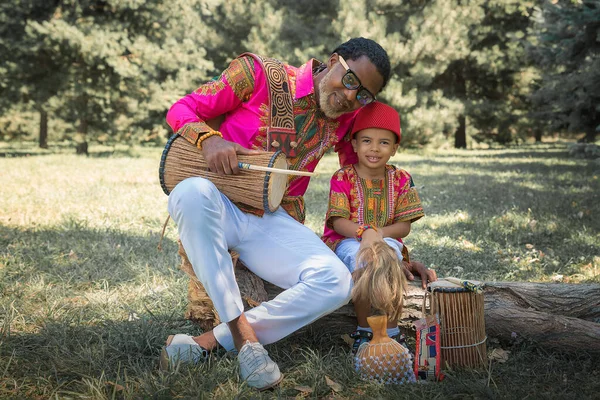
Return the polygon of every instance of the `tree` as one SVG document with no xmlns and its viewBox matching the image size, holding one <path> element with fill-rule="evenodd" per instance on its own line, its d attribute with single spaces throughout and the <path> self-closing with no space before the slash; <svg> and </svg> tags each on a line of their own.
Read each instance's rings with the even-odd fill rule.
<svg viewBox="0 0 600 400">
<path fill-rule="evenodd" d="M 2 50 L 14 56 L 0 64 L 0 68 L 6 73 L 0 83 L 3 88 L 10 88 L 10 95 L 2 107 L 6 111 L 10 102 L 31 103 L 41 114 L 41 127 L 47 126 L 44 116 L 63 119 L 76 126 L 82 141 L 86 141 L 89 133 L 103 141 L 164 140 L 158 133 L 165 132 L 164 114 L 170 105 L 186 91 L 191 91 L 202 81 L 208 79 L 214 67 L 199 39 L 210 36 L 210 29 L 200 22 L 206 17 L 206 8 L 203 1 L 125 0 L 68 0 L 45 2 L 23 2 L 15 1 L 0 8 L 0 18 L 9 25 L 3 25 Z"/>
<path fill-rule="evenodd" d="M 446 71 L 452 63 L 467 56 L 469 48 L 469 27 L 475 24 L 483 18 L 482 10 L 477 1 L 436 0 L 432 1 L 399 2 L 387 1 L 343 3 L 340 7 L 340 13 L 334 24 L 342 35 L 353 36 L 364 34 L 379 42 L 388 52 L 392 65 L 392 78 L 380 98 L 397 108 L 401 114 L 403 133 L 402 145 L 425 145 L 431 143 L 440 144 L 446 142 L 448 136 L 457 129 L 459 116 L 464 112 L 463 100 L 457 96 L 448 96 L 441 87 L 435 85 L 436 79 Z"/>
<path fill-rule="evenodd" d="M 570 131 L 576 133 L 584 132 L 583 141 L 593 142 L 600 128 L 600 1 L 596 0 L 573 1 L 569 0 L 555 0 L 551 2 L 544 2 L 535 15 L 535 36 L 530 49 L 530 55 L 543 71 L 542 79 L 538 82 L 538 87 L 532 97 L 533 102 L 537 109 L 535 116 L 542 123 L 546 123 L 553 129 Z"/>
<path fill-rule="evenodd" d="M 11 114 L 10 122 L 12 126 L 17 119 L 17 125 L 8 128 L 18 136 L 23 136 L 32 128 L 32 124 L 22 120 L 22 116 L 32 116 L 26 111 L 33 110 L 40 114 L 39 131 L 39 145 L 43 148 L 47 147 L 48 127 L 48 100 L 54 96 L 64 77 L 63 72 L 48 53 L 36 51 L 38 43 L 26 34 L 27 24 L 31 22 L 39 22 L 51 19 L 59 1 L 48 1 L 26 2 L 15 0 L 0 3 L 0 53 L 7 56 L 0 58 L 0 87 L 2 91 L 0 98 L 0 114 Z"/>
<path fill-rule="evenodd" d="M 106 135 L 115 140 L 131 140 L 134 135 L 139 137 L 144 131 L 150 132 L 163 124 L 164 113 L 181 87 L 192 88 L 192 80 L 205 78 L 207 70 L 212 69 L 212 63 L 205 60 L 205 50 L 194 38 L 204 36 L 206 30 L 203 24 L 196 23 L 201 19 L 201 5 L 199 1 L 169 1 L 155 0 L 141 3 L 137 1 L 78 1 L 68 0 L 61 3 L 55 11 L 53 18 L 47 21 L 29 23 L 28 34 L 38 42 L 38 50 L 50 54 L 65 71 L 66 77 L 62 82 L 58 97 L 63 105 L 55 107 L 55 112 L 64 119 L 77 124 L 78 132 L 85 142 L 89 131 L 98 136 Z M 158 123 L 158 113 L 162 114 Z"/>
<path fill-rule="evenodd" d="M 467 148 L 467 120 L 471 126 L 472 135 L 478 140 L 491 139 L 501 143 L 507 143 L 515 139 L 516 134 L 526 126 L 529 106 L 528 99 L 529 88 L 536 71 L 528 66 L 525 52 L 526 44 L 526 34 L 534 2 L 517 0 L 501 1 L 486 1 L 480 5 L 484 17 L 480 20 L 471 20 L 472 24 L 469 28 L 468 50 L 464 57 L 451 63 L 443 74 L 437 77 L 434 86 L 442 89 L 447 96 L 458 100 L 464 105 L 463 111 L 458 118 L 458 126 L 454 134 L 454 145 L 458 148 Z"/>
</svg>

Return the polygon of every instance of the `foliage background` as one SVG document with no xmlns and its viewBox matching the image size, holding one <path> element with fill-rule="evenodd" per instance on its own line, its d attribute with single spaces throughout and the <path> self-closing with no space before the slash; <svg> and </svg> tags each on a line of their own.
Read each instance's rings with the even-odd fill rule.
<svg viewBox="0 0 600 400">
<path fill-rule="evenodd" d="M 388 52 L 393 65 L 393 78 L 380 98 L 400 111 L 403 122 L 403 146 L 437 146 L 476 147 L 480 143 L 510 143 L 568 132 L 591 142 L 600 128 L 600 0 L 417 0 L 397 1 L 385 0 L 325 1 L 315 0 L 168 0 L 5 0 L 0 6 L 0 54 L 7 55 L 0 58 L 0 140 L 39 140 L 40 144 L 78 142 L 163 144 L 170 132 L 163 119 L 170 104 L 214 75 L 218 75 L 231 59 L 245 50 L 278 58 L 297 66 L 314 57 L 324 61 L 336 45 L 352 37 L 365 36 L 380 42 Z"/>
</svg>

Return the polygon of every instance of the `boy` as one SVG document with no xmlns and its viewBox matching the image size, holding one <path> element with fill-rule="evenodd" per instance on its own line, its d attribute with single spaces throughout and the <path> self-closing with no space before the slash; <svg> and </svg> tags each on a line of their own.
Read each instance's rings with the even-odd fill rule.
<svg viewBox="0 0 600 400">
<path fill-rule="evenodd" d="M 399 261 L 404 260 L 402 239 L 410 233 L 411 223 L 421 218 L 424 214 L 420 200 L 410 175 L 405 171 L 387 163 L 397 151 L 401 135 L 399 114 L 391 107 L 379 102 L 373 102 L 362 109 L 358 114 L 351 130 L 353 148 L 357 155 L 358 162 L 338 170 L 331 179 L 330 196 L 324 231 L 323 240 L 338 256 L 352 273 L 356 269 L 357 252 L 382 240 L 395 251 Z M 370 295 L 356 296 L 352 298 L 363 300 L 354 302 L 358 323 L 357 331 L 350 336 L 356 340 L 352 350 L 356 351 L 361 344 L 369 340 L 372 336 L 366 320 L 370 313 L 372 303 L 365 299 Z M 426 268 L 423 264 L 416 262 L 411 263 L 406 260 L 404 273 L 411 279 L 412 273 L 417 273 L 423 278 L 423 283 L 436 280 L 435 272 Z M 388 336 L 399 337 L 397 322 L 392 319 L 388 324 Z M 400 303 L 391 306 L 401 308 L 401 295 Z M 403 265 L 398 261 L 397 266 Z"/>
</svg>

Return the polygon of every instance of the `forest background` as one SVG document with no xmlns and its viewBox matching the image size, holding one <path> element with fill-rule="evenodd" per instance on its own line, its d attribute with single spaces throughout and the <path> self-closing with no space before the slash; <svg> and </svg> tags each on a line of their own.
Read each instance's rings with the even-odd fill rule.
<svg viewBox="0 0 600 400">
<path fill-rule="evenodd" d="M 388 51 L 392 64 L 392 79 L 379 98 L 397 108 L 403 119 L 403 146 L 460 147 L 513 143 L 565 134 L 573 135 L 579 140 L 593 142 L 600 129 L 600 0 L 408 0 L 370 0 L 338 1 L 304 0 L 4 0 L 0 6 L 0 141 L 38 141 L 42 149 L 52 144 L 74 145 L 83 143 L 163 145 L 170 133 L 164 114 L 173 102 L 221 72 L 236 55 L 247 51 L 278 58 L 297 67 L 313 57 L 324 61 L 337 44 L 360 35 L 376 40 Z"/>
</svg>

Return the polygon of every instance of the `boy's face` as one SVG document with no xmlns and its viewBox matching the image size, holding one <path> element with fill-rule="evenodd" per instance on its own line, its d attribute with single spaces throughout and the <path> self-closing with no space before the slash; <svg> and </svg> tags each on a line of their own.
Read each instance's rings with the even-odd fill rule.
<svg viewBox="0 0 600 400">
<path fill-rule="evenodd" d="M 394 133 L 388 130 L 379 128 L 367 128 L 356 133 L 352 143 L 353 148 L 358 156 L 359 164 L 364 167 L 371 169 L 379 169 L 385 167 L 390 158 L 395 154 L 398 148 L 397 137 Z"/>
</svg>

